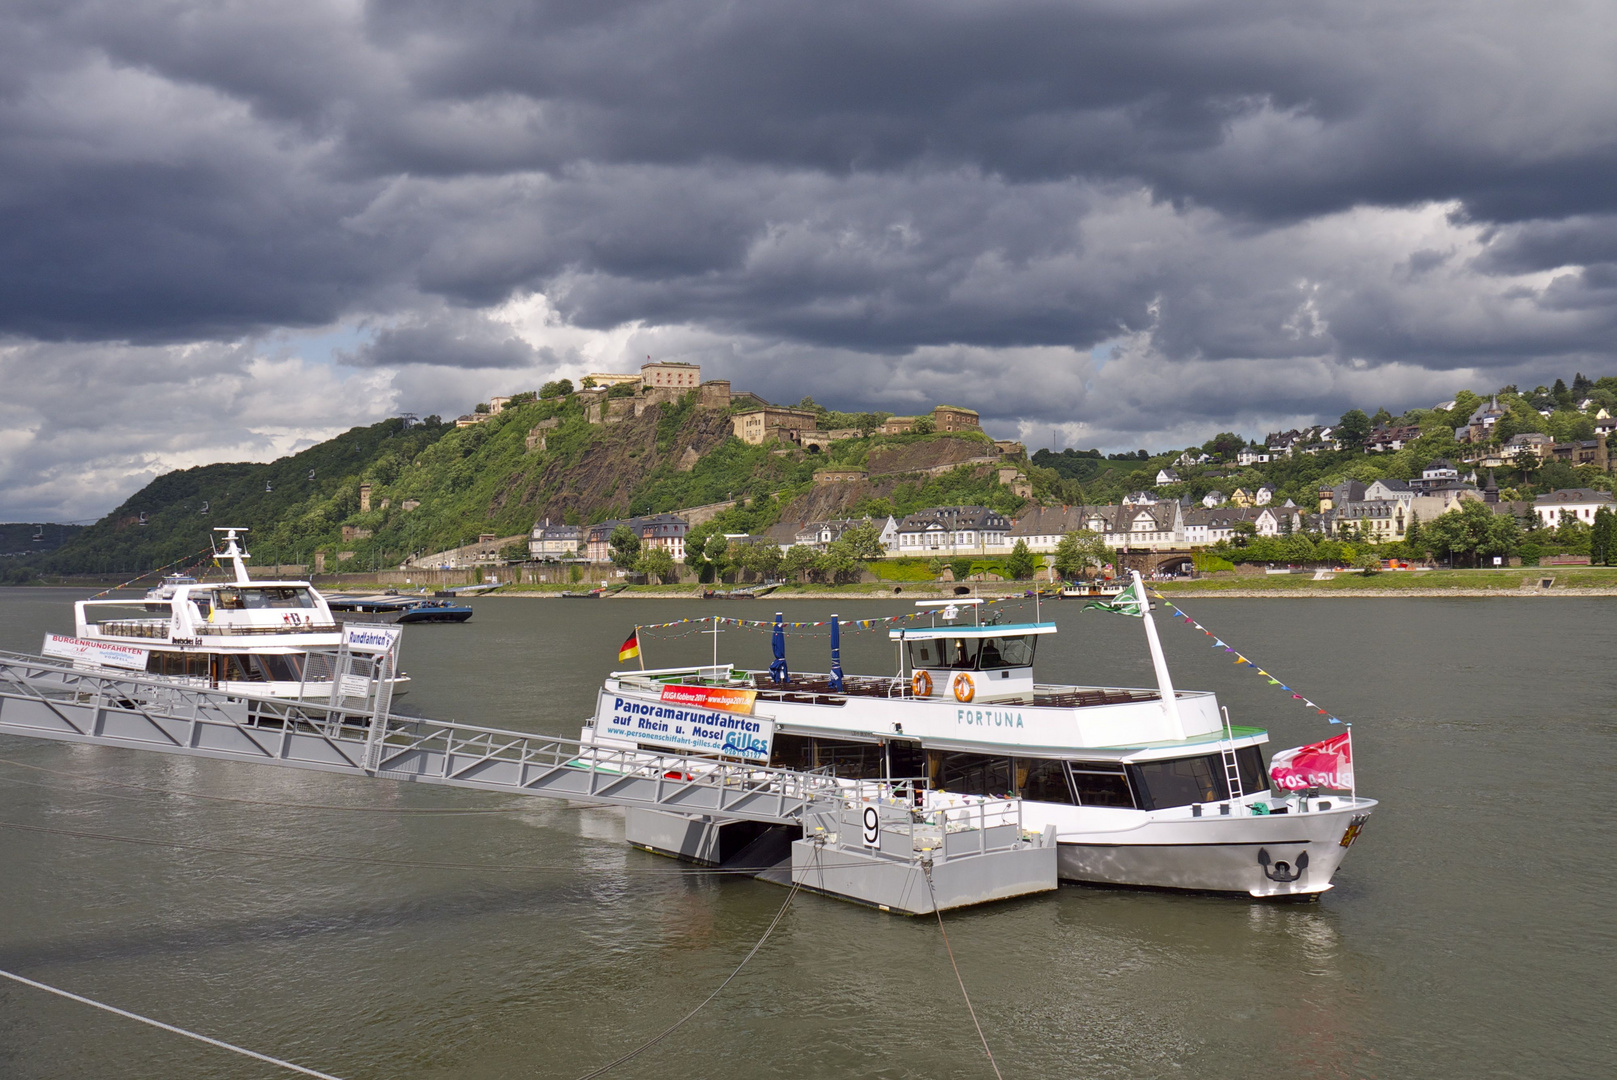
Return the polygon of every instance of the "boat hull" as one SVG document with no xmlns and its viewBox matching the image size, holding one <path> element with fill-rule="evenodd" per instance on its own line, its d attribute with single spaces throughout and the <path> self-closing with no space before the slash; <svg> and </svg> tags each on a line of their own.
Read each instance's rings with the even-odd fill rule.
<svg viewBox="0 0 1617 1080">
<path fill-rule="evenodd" d="M 1197 818 L 1148 822 L 1127 830 L 1058 831 L 1058 873 L 1061 880 L 1081 883 L 1234 893 L 1263 898 L 1317 895 L 1331 887 L 1331 880 L 1376 804 L 1372 799 L 1332 799 L 1330 809 L 1288 814 Z"/>
</svg>

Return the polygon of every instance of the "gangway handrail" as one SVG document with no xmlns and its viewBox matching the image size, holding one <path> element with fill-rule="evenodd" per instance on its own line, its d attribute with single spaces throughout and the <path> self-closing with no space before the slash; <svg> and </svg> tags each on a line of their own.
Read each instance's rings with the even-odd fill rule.
<svg viewBox="0 0 1617 1080">
<path fill-rule="evenodd" d="M 812 806 L 834 807 L 865 788 L 846 779 L 721 758 L 612 745 L 331 704 L 177 685 L 161 676 L 86 671 L 36 656 L 0 652 L 0 732 L 452 785 L 787 822 L 801 822 Z M 32 714 L 5 707 L 12 703 L 34 705 Z"/>
</svg>

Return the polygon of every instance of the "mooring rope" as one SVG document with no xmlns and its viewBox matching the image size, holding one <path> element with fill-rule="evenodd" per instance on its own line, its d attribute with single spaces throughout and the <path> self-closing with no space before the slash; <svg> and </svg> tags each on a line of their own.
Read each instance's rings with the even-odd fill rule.
<svg viewBox="0 0 1617 1080">
<path fill-rule="evenodd" d="M 1003 1080 L 974 1009 L 953 953 L 943 921 L 941 911 L 938 907 L 933 886 L 930 861 L 923 864 L 930 897 L 941 935 L 964 1000 L 992 1070 L 998 1080 Z"/>
<path fill-rule="evenodd" d="M 341 1080 L 338 1077 L 194 1032 L 78 995 L 1 969 L 0 976 L 37 989 L 132 1020 L 280 1067 L 301 1074 L 326 1080 Z"/>
<path fill-rule="evenodd" d="M 757 942 L 725 980 L 700 1003 L 681 1018 L 635 1049 L 606 1064 L 583 1075 L 578 1080 L 592 1080 L 629 1061 L 655 1046 L 706 1007 L 741 971 L 766 942 L 781 921 L 800 887 L 800 883 L 794 882 L 784 902 Z"/>
</svg>

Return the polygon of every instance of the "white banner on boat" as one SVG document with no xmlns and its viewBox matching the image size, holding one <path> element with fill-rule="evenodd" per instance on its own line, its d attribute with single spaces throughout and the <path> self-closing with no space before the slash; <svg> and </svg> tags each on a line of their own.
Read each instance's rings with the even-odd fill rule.
<svg viewBox="0 0 1617 1080">
<path fill-rule="evenodd" d="M 91 661 L 101 666 L 142 671 L 146 669 L 149 650 L 142 647 L 81 639 L 74 637 L 47 633 L 42 650 L 42 655 Z"/>
<path fill-rule="evenodd" d="M 596 718 L 597 733 L 611 737 L 632 740 L 640 744 L 674 748 L 697 753 L 737 757 L 750 761 L 767 762 L 770 756 L 774 727 L 772 721 L 764 717 L 602 694 Z"/>
<path fill-rule="evenodd" d="M 344 623 L 342 631 L 342 644 L 347 645 L 351 650 L 369 652 L 387 652 L 396 650 L 397 644 L 402 635 L 402 627 L 380 624 Z"/>
</svg>

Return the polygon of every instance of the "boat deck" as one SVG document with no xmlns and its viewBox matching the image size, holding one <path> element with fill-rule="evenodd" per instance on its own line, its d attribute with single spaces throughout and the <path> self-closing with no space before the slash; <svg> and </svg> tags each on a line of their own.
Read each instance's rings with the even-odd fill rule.
<svg viewBox="0 0 1617 1080">
<path fill-rule="evenodd" d="M 767 672 L 737 673 L 749 682 L 761 699 L 821 705 L 840 705 L 849 697 L 868 697 L 894 699 L 912 698 L 908 685 L 898 678 L 884 676 L 845 676 L 842 690 L 833 689 L 829 674 L 813 673 L 793 674 L 786 687 L 777 686 Z M 1158 691 L 1104 687 L 1039 685 L 1031 698 L 995 699 L 994 704 L 1065 708 L 1128 704 L 1160 700 Z"/>
</svg>

